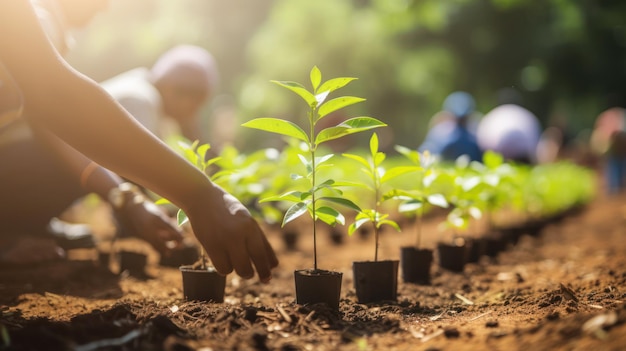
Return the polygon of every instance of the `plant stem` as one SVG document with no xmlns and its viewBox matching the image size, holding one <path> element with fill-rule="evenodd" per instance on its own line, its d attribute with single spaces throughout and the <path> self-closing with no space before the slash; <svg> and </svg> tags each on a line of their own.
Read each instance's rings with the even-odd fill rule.
<svg viewBox="0 0 626 351">
<path fill-rule="evenodd" d="M 378 261 L 379 236 L 379 224 L 378 226 L 379 218 L 379 214 L 378 210 L 379 206 L 379 196 L 381 184 L 380 183 L 380 177 L 377 169 L 374 163 L 372 169 L 374 176 L 375 202 L 374 207 L 374 223 L 375 243 L 375 257 L 374 262 Z M 374 160 L 371 161 L 374 162 Z"/>
<path fill-rule="evenodd" d="M 317 259 L 317 251 L 316 228 L 316 196 L 315 192 L 316 182 L 316 168 L 315 151 L 316 147 L 315 142 L 315 124 L 318 116 L 316 107 L 311 105 L 311 110 L 309 113 L 310 138 L 310 142 L 309 146 L 311 157 L 311 195 L 312 207 L 313 229 L 313 242 L 314 264 L 314 270 L 318 270 Z"/>
<path fill-rule="evenodd" d="M 417 213 L 417 220 L 416 227 L 417 225 L 416 232 L 416 247 L 419 249 L 421 246 L 421 231 L 423 211 L 423 204 L 422 207 L 418 208 Z"/>
<path fill-rule="evenodd" d="M 311 189 L 314 190 L 311 192 L 312 206 L 313 228 L 313 242 L 314 264 L 314 270 L 318 270 L 317 261 L 317 256 L 316 233 L 316 198 L 314 188 L 315 190 L 316 175 L 315 154 L 314 149 L 311 149 L 312 177 L 312 185 Z"/>
<path fill-rule="evenodd" d="M 376 245 L 375 246 L 375 257 L 374 262 L 378 261 L 378 255 L 379 237 L 379 229 L 375 222 L 374 226 L 375 240 Z"/>
</svg>

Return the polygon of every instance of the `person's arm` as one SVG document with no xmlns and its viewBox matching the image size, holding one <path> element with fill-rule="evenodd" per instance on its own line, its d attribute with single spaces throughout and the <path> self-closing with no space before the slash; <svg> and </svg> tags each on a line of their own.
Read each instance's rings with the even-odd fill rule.
<svg viewBox="0 0 626 351">
<path fill-rule="evenodd" d="M 194 232 L 207 251 L 218 271 L 226 274 L 234 268 L 242 277 L 251 277 L 254 273 L 251 262 L 255 265 L 261 279 L 269 281 L 271 268 L 279 264 L 274 253 L 258 225 L 241 203 L 212 183 L 208 177 L 169 148 L 141 126 L 102 89 L 94 82 L 72 69 L 56 52 L 47 40 L 28 2 L 19 0 L 0 1 L 0 60 L 12 75 L 24 96 L 24 110 L 30 122 L 47 129 L 71 146 L 105 167 L 167 198 L 186 212 L 190 219 Z"/>
<path fill-rule="evenodd" d="M 75 178 L 77 186 L 79 185 L 88 192 L 96 193 L 105 201 L 110 202 L 110 195 L 125 182 L 121 177 L 99 165 L 68 145 L 51 133 L 33 126 L 32 129 L 37 142 L 45 146 L 46 151 Z M 131 234 L 146 241 L 162 254 L 168 254 L 168 242 L 180 242 L 182 238 L 180 231 L 166 214 L 157 206 L 141 193 L 137 191 L 134 197 L 142 201 L 125 201 L 122 206 L 112 205 L 116 217 Z"/>
</svg>

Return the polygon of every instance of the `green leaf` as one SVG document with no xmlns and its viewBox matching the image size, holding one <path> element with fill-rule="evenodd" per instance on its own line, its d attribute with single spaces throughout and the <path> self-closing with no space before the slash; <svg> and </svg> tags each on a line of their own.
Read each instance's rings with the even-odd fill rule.
<svg viewBox="0 0 626 351">
<path fill-rule="evenodd" d="M 361 182 L 356 181 L 352 182 L 353 181 L 347 181 L 344 180 L 340 181 L 335 181 L 334 185 L 332 186 L 337 187 L 356 187 L 360 188 L 364 187 L 364 184 Z"/>
<path fill-rule="evenodd" d="M 496 174 L 488 174 L 483 177 L 484 182 L 492 187 L 497 187 L 500 182 L 500 176 Z"/>
<path fill-rule="evenodd" d="M 501 165 L 504 161 L 503 156 L 491 150 L 487 150 L 483 155 L 483 164 L 490 169 L 494 169 Z"/>
<path fill-rule="evenodd" d="M 283 219 L 282 226 L 284 227 L 286 224 L 299 217 L 307 211 L 307 203 L 303 202 L 298 202 L 291 206 L 287 211 Z"/>
<path fill-rule="evenodd" d="M 385 219 L 378 222 L 378 226 L 379 228 L 383 225 L 388 225 L 392 227 L 397 231 L 400 232 L 401 230 L 400 226 L 394 221 Z"/>
<path fill-rule="evenodd" d="M 341 123 L 336 126 L 327 128 L 320 131 L 317 136 L 315 142 L 318 145 L 324 142 L 342 137 L 343 136 L 363 131 L 380 127 L 387 126 L 385 123 L 371 117 L 355 117 Z"/>
<path fill-rule="evenodd" d="M 375 167 L 376 167 L 380 166 L 383 162 L 385 160 L 386 156 L 385 154 L 381 152 L 378 152 L 374 154 L 373 161 Z"/>
<path fill-rule="evenodd" d="M 157 205 L 160 205 L 171 204 L 171 203 L 168 199 L 162 198 L 161 198 L 155 201 L 156 206 Z"/>
<path fill-rule="evenodd" d="M 194 167 L 198 167 L 198 157 L 196 153 L 191 149 L 184 149 L 183 151 L 183 155 L 187 161 L 188 161 L 194 165 Z"/>
<path fill-rule="evenodd" d="M 395 145 L 394 149 L 399 153 L 404 156 L 412 162 L 413 164 L 420 165 L 420 153 L 415 150 L 399 145 Z"/>
<path fill-rule="evenodd" d="M 398 211 L 405 213 L 412 212 L 410 213 L 415 212 L 419 209 L 423 207 L 423 202 L 416 200 L 418 199 L 410 201 L 400 204 L 398 208 Z"/>
<path fill-rule="evenodd" d="M 205 164 L 203 168 L 205 168 L 205 169 L 209 166 L 218 162 L 222 160 L 222 159 L 223 158 L 218 156 L 208 160 Z M 233 174 L 235 173 L 231 171 L 231 174 Z"/>
<path fill-rule="evenodd" d="M 480 219 L 482 216 L 482 211 L 478 208 L 474 206 L 473 206 L 468 209 L 468 211 L 469 215 L 475 219 Z"/>
<path fill-rule="evenodd" d="M 330 179 L 329 179 L 324 182 L 314 187 L 312 191 L 313 193 L 317 193 L 319 190 L 326 189 L 332 190 L 339 194 L 343 193 L 338 189 L 333 189 L 334 180 Z"/>
<path fill-rule="evenodd" d="M 326 91 L 315 95 L 315 98 L 317 103 L 314 107 L 318 108 L 323 104 L 327 97 L 328 97 L 329 93 L 330 92 Z M 315 122 L 320 119 L 319 114 Z"/>
<path fill-rule="evenodd" d="M 321 92 L 325 91 L 332 92 L 345 86 L 352 81 L 357 79 L 358 78 L 346 77 L 339 77 L 341 78 L 337 78 L 331 79 L 323 83 L 317 90 Z"/>
<path fill-rule="evenodd" d="M 322 75 L 321 77 L 321 72 L 317 66 L 314 66 L 311 71 L 310 74 L 310 78 L 312 85 L 313 91 L 317 91 L 317 87 L 318 88 L 321 81 Z"/>
<path fill-rule="evenodd" d="M 351 235 L 359 228 L 364 224 L 369 222 L 371 221 L 370 218 L 361 218 L 357 220 L 356 220 L 349 226 L 348 230 L 348 234 Z"/>
<path fill-rule="evenodd" d="M 316 214 L 317 218 L 328 224 L 332 226 L 336 225 L 338 223 L 342 225 L 345 224 L 345 217 L 341 213 L 334 209 L 330 207 L 326 206 L 321 206 L 316 209 Z"/>
<path fill-rule="evenodd" d="M 321 119 L 331 113 L 340 109 L 360 102 L 365 101 L 365 99 L 357 97 L 349 96 L 339 97 L 328 101 L 319 107 L 318 116 L 318 120 Z"/>
<path fill-rule="evenodd" d="M 320 157 L 316 157 L 315 160 L 316 165 L 318 165 L 318 166 L 322 164 L 334 156 L 334 154 L 328 154 Z"/>
<path fill-rule="evenodd" d="M 476 176 L 472 176 L 470 177 L 462 178 L 457 181 L 459 181 L 461 185 L 463 190 L 467 192 L 472 190 L 473 189 L 481 183 L 481 181 L 480 177 Z"/>
<path fill-rule="evenodd" d="M 297 180 L 305 178 L 305 177 L 299 174 L 292 173 L 291 175 L 290 173 L 290 179 L 295 180 Z"/>
<path fill-rule="evenodd" d="M 186 214 L 183 210 L 179 209 L 177 212 L 177 222 L 178 226 L 181 226 L 189 221 L 189 220 Z"/>
<path fill-rule="evenodd" d="M 298 154 L 297 156 L 303 165 L 305 166 L 307 173 L 311 173 L 313 169 L 312 167 L 312 163 L 303 155 L 302 154 Z"/>
<path fill-rule="evenodd" d="M 241 125 L 245 127 L 257 129 L 291 137 L 301 140 L 307 143 L 311 143 L 310 142 L 308 135 L 296 124 L 292 122 L 280 119 L 274 118 L 264 117 L 266 118 L 256 118 Z"/>
<path fill-rule="evenodd" d="M 269 196 L 258 201 L 261 203 L 271 202 L 282 201 L 295 202 L 299 202 L 301 201 L 302 193 L 301 191 L 291 191 L 281 195 Z"/>
<path fill-rule="evenodd" d="M 304 99 L 308 106 L 317 106 L 317 101 L 314 95 L 299 83 L 290 81 L 278 81 L 272 80 L 272 82 L 277 84 L 292 91 Z M 320 90 L 323 91 L 325 90 Z"/>
<path fill-rule="evenodd" d="M 434 194 L 427 196 L 426 200 L 431 204 L 442 208 L 446 208 L 449 206 L 448 202 L 445 197 L 441 194 Z"/>
<path fill-rule="evenodd" d="M 206 143 L 199 146 L 196 151 L 196 152 L 202 161 L 206 160 L 206 154 L 207 152 L 210 148 L 210 144 Z"/>
<path fill-rule="evenodd" d="M 381 180 L 384 183 L 399 176 L 421 170 L 421 168 L 420 167 L 412 166 L 398 166 L 387 170 Z"/>
<path fill-rule="evenodd" d="M 342 205 L 358 212 L 360 212 L 361 208 L 352 201 L 344 198 L 338 197 L 323 197 L 318 200 L 322 200 L 332 202 L 337 204 Z"/>
<path fill-rule="evenodd" d="M 375 159 L 378 152 L 379 143 L 377 134 L 374 132 L 371 137 L 369 143 L 370 153 L 374 159 Z M 377 164 L 376 161 L 375 164 Z"/>
<path fill-rule="evenodd" d="M 370 165 L 367 159 L 358 155 L 346 153 L 345 153 L 341 155 L 343 156 L 356 161 L 368 168 L 370 167 Z"/>
</svg>

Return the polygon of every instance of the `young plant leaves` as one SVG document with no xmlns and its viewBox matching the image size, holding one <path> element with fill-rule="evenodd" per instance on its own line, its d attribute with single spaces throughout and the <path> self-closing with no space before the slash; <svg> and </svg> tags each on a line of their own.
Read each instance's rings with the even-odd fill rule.
<svg viewBox="0 0 626 351">
<path fill-rule="evenodd" d="M 260 118 L 254 119 L 243 124 L 242 126 L 261 130 L 296 138 L 297 139 L 309 143 L 309 138 L 307 134 L 296 124 L 292 122 L 280 119 L 267 117 L 265 118 Z"/>
</svg>

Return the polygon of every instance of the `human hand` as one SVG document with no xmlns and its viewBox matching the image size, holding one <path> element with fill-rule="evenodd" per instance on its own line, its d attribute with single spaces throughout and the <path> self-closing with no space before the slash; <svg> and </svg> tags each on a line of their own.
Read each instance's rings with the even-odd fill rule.
<svg viewBox="0 0 626 351">
<path fill-rule="evenodd" d="M 193 206 L 185 210 L 197 239 L 205 249 L 217 271 L 222 274 L 228 274 L 234 269 L 238 275 L 245 279 L 251 279 L 254 275 L 253 264 L 261 281 L 267 283 L 271 278 L 271 269 L 278 265 L 278 260 L 272 248 L 260 227 L 245 206 L 234 197 L 215 185 L 205 193 L 199 194 L 197 200 Z"/>
<path fill-rule="evenodd" d="M 180 230 L 170 217 L 160 208 L 156 204 L 144 198 L 143 201 L 134 202 L 130 202 L 123 207 L 115 211 L 115 216 L 122 228 L 129 231 L 132 236 L 145 240 L 147 242 L 162 255 L 166 255 L 182 241 L 183 237 Z"/>
</svg>

